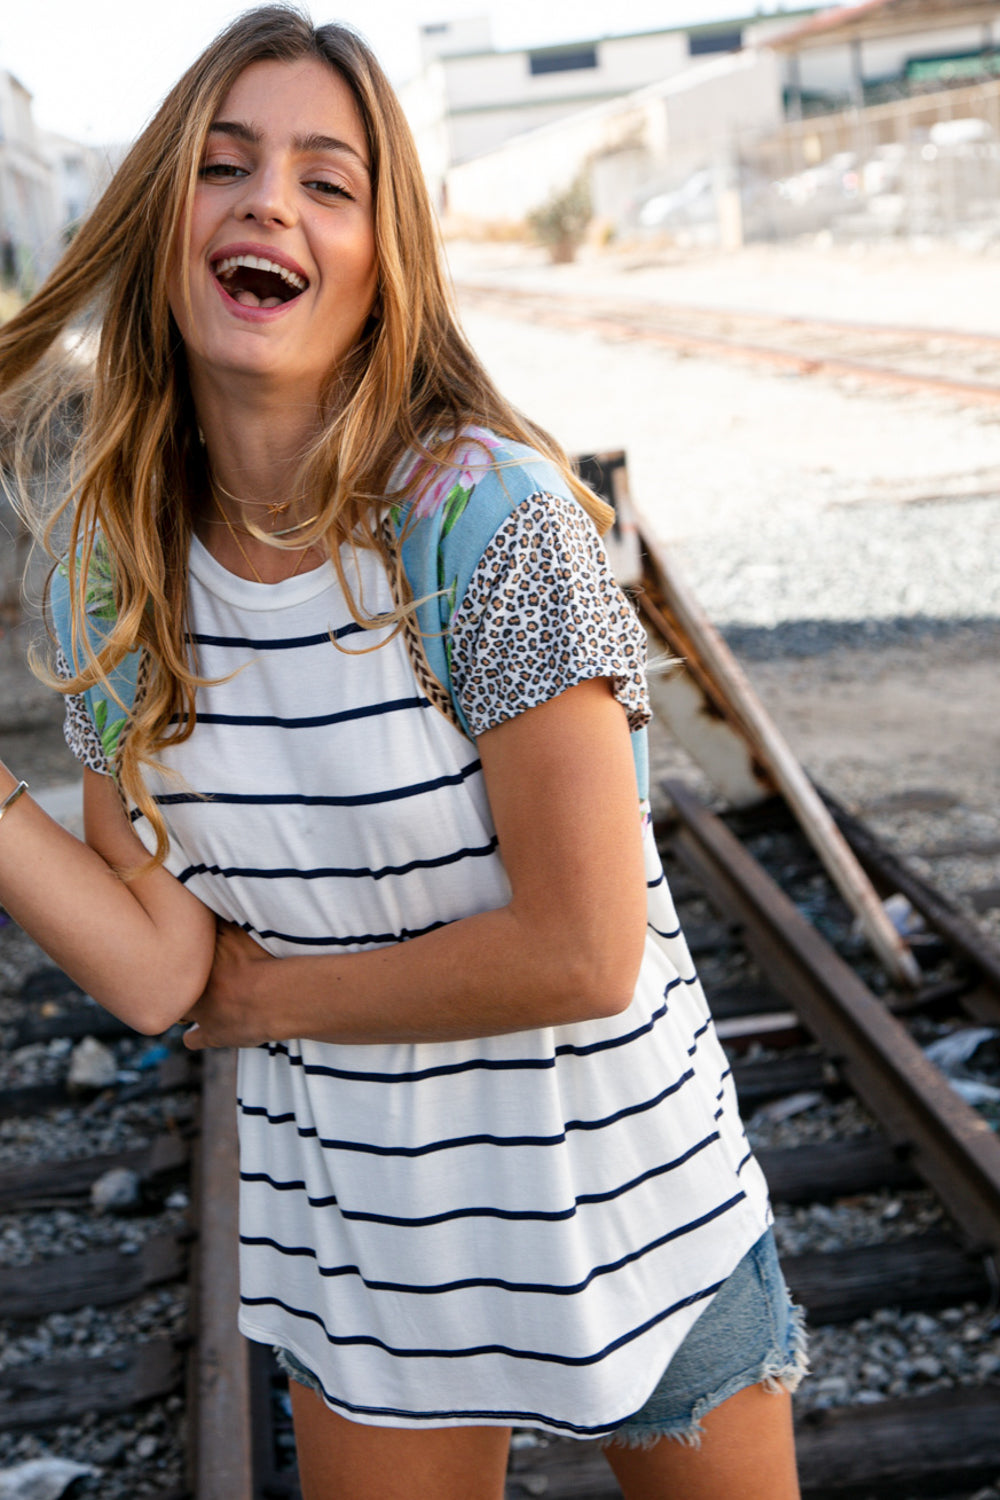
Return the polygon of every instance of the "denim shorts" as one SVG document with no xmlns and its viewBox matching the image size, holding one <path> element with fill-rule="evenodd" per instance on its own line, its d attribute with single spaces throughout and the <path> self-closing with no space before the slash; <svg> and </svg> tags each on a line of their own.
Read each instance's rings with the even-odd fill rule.
<svg viewBox="0 0 1000 1500">
<path fill-rule="evenodd" d="M 772 1229 L 768 1229 L 744 1256 L 679 1347 L 646 1403 L 602 1442 L 644 1448 L 667 1436 L 697 1446 L 701 1433 L 701 1418 L 740 1390 L 759 1383 L 774 1391 L 794 1391 L 807 1369 L 805 1332 L 801 1310 L 791 1302 L 778 1260 Z M 322 1395 L 320 1383 L 292 1352 L 279 1347 L 274 1351 L 281 1369 L 291 1378 Z"/>
<path fill-rule="evenodd" d="M 643 1448 L 666 1436 L 697 1446 L 701 1433 L 701 1418 L 740 1390 L 760 1383 L 772 1391 L 794 1391 L 808 1369 L 803 1312 L 792 1303 L 780 1268 L 772 1229 L 768 1229 L 744 1256 L 687 1335 L 646 1403 L 603 1442 Z"/>
</svg>

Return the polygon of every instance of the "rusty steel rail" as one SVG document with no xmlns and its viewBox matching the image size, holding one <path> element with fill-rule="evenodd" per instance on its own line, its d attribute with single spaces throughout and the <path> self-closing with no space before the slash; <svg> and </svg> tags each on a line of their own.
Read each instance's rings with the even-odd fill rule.
<svg viewBox="0 0 1000 1500">
<path fill-rule="evenodd" d="M 905 861 L 884 847 L 864 824 L 850 813 L 828 792 L 821 790 L 821 795 L 842 833 L 871 878 L 887 893 L 899 892 L 925 920 L 953 949 L 981 982 L 982 988 L 974 1001 L 978 1018 L 988 1024 L 1000 1024 L 1000 950 Z"/>
<path fill-rule="evenodd" d="M 677 816 L 670 840 L 678 855 L 728 915 L 741 925 L 745 942 L 776 990 L 792 1007 L 884 1129 L 894 1149 L 914 1166 L 953 1216 L 972 1249 L 994 1257 L 1000 1255 L 1000 1142 L 986 1123 L 950 1086 L 897 1020 L 833 950 L 721 822 L 679 782 L 664 783 Z"/>
<path fill-rule="evenodd" d="M 995 349 L 1000 363 L 1000 340 L 989 335 L 873 324 L 856 324 L 691 307 L 669 307 L 660 303 L 635 304 L 552 295 L 535 290 L 464 281 L 458 288 L 464 302 L 502 307 L 523 318 L 552 325 L 582 329 L 619 338 L 626 336 L 695 355 L 716 356 L 791 370 L 801 375 L 820 374 L 851 378 L 867 384 L 914 391 L 930 391 L 968 403 L 995 405 L 1000 402 L 1000 382 L 955 377 L 830 351 L 808 344 L 798 348 L 764 341 L 756 337 L 699 330 L 698 319 L 735 320 L 772 325 L 812 337 L 834 334 L 882 343 L 894 337 L 951 343 L 959 348 L 975 345 Z"/>
</svg>

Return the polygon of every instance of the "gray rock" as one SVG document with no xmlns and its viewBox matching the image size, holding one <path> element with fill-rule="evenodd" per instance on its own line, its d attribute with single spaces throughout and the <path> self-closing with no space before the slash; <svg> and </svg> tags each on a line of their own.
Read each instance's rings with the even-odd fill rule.
<svg viewBox="0 0 1000 1500">
<path fill-rule="evenodd" d="M 71 1056 L 68 1078 L 70 1088 L 99 1090 L 114 1085 L 117 1075 L 117 1063 L 111 1051 L 96 1039 L 88 1035 L 74 1049 Z"/>
<path fill-rule="evenodd" d="M 89 1466 L 58 1458 L 50 1457 L 30 1461 L 0 1472 L 0 1500 L 60 1500 L 72 1483 L 79 1478 L 92 1476 L 100 1472 Z"/>
<path fill-rule="evenodd" d="M 121 1168 L 113 1168 L 103 1174 L 92 1184 L 90 1194 L 92 1206 L 99 1212 L 121 1212 L 133 1210 L 140 1201 L 141 1185 L 139 1175 L 131 1169 Z"/>
</svg>

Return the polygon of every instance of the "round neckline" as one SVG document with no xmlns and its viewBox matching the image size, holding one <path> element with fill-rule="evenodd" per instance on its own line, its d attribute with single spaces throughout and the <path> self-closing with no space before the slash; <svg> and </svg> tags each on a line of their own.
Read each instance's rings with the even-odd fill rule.
<svg viewBox="0 0 1000 1500">
<path fill-rule="evenodd" d="M 264 610 L 283 608 L 314 598 L 330 585 L 332 571 L 328 558 L 312 569 L 274 583 L 265 583 L 247 579 L 231 572 L 218 561 L 196 535 L 192 532 L 189 559 L 190 572 L 199 582 L 217 596 L 245 608 Z"/>
</svg>

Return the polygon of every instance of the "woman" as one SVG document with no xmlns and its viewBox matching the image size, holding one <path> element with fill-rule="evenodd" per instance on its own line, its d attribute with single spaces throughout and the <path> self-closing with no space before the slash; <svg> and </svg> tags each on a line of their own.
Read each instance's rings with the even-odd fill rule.
<svg viewBox="0 0 1000 1500">
<path fill-rule="evenodd" d="M 0 333 L 5 387 L 18 395 L 19 430 L 34 439 L 45 429 L 26 415 L 46 352 L 81 310 L 96 304 L 101 328 L 65 510 L 66 562 L 53 587 L 70 742 L 84 762 L 86 844 L 60 831 L 0 767 L 0 899 L 80 984 L 141 1032 L 188 1020 L 187 1045 L 240 1047 L 242 1328 L 278 1348 L 290 1381 L 305 1497 L 498 1498 L 512 1424 L 602 1440 L 627 1497 L 796 1495 L 788 1394 L 800 1372 L 796 1326 L 773 1254 L 766 1191 L 739 1124 L 731 1079 L 674 918 L 658 918 L 662 942 L 647 933 L 647 888 L 670 909 L 649 835 L 641 831 L 630 733 L 646 720 L 639 628 L 609 576 L 597 538 L 608 512 L 574 477 L 558 447 L 504 403 L 461 337 L 448 304 L 419 164 L 396 100 L 368 49 L 344 27 L 312 28 L 296 10 L 265 6 L 234 22 L 179 81 L 34 303 Z"/>
</svg>

